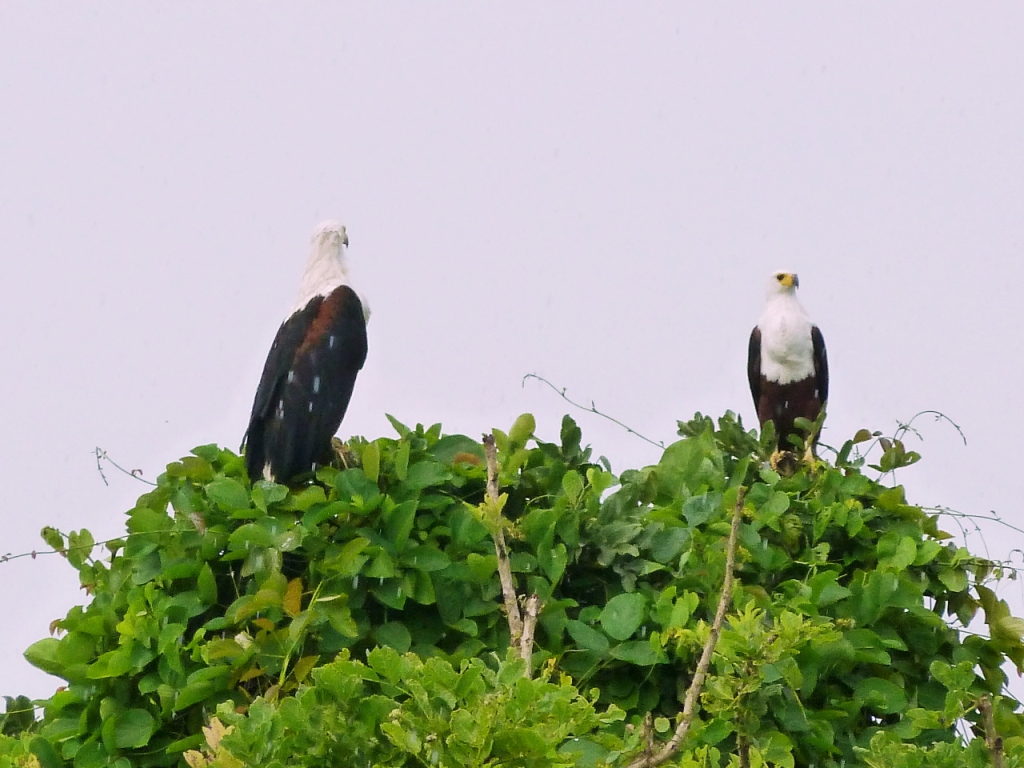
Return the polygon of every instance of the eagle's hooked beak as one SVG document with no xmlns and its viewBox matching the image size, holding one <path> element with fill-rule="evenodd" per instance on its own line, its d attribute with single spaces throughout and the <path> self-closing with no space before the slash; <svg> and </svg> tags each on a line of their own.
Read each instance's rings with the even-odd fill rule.
<svg viewBox="0 0 1024 768">
<path fill-rule="evenodd" d="M 788 287 L 799 287 L 799 280 L 797 274 L 793 273 L 788 273 L 781 276 L 779 281 L 781 285 Z"/>
</svg>

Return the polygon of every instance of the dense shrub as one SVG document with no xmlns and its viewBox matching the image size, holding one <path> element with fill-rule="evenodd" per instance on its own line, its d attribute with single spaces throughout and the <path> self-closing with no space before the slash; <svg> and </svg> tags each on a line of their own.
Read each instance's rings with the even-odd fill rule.
<svg viewBox="0 0 1024 768">
<path fill-rule="evenodd" d="M 1024 733 L 1018 703 L 1004 694 L 1004 661 L 1023 662 L 1022 624 L 988 588 L 993 566 L 950 543 L 933 516 L 907 502 L 903 489 L 870 479 L 852 440 L 834 457 L 784 478 L 767 467 L 763 442 L 728 413 L 717 425 L 698 414 L 654 466 L 613 475 L 606 460 L 595 461 L 568 416 L 555 443 L 535 439 L 533 417 L 522 416 L 507 434 L 497 432 L 504 520 L 481 513 L 487 475 L 480 442 L 394 421 L 397 437 L 350 441 L 348 467 L 320 469 L 309 482 L 290 488 L 261 480 L 250 486 L 237 454 L 206 445 L 169 467 L 127 515 L 127 536 L 99 547 L 88 532 L 43 534 L 64 553 L 93 599 L 58 622 L 59 636 L 38 641 L 25 652 L 31 663 L 68 681 L 48 702 L 31 747 L 42 766 L 165 766 L 185 763 L 223 765 L 617 765 L 673 731 L 722 588 L 729 523 L 740 487 L 746 488 L 735 589 L 694 726 L 674 765 L 724 765 L 739 753 L 779 766 L 896 765 L 894 754 L 988 759 L 983 743 L 964 744 L 956 729 L 980 731 L 977 700 L 989 695 L 1011 761 Z M 504 524 L 519 588 L 543 599 L 530 680 L 511 656 L 491 531 Z M 877 467 L 888 472 L 915 459 L 899 443 L 887 442 Z M 982 609 L 991 637 L 958 632 Z"/>
</svg>

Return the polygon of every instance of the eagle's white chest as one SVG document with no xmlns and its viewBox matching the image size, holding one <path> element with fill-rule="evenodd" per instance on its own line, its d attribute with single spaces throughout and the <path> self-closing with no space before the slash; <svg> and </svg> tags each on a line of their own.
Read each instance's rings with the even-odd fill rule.
<svg viewBox="0 0 1024 768">
<path fill-rule="evenodd" d="M 761 334 L 761 372 L 770 382 L 787 383 L 801 380 L 814 374 L 813 344 L 811 336 L 812 323 L 800 305 L 794 300 L 787 301 L 788 297 L 780 297 L 768 304 L 758 324 Z"/>
</svg>

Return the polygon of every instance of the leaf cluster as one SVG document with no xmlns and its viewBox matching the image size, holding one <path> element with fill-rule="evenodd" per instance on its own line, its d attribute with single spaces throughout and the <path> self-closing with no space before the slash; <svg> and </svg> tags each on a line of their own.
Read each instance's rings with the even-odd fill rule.
<svg viewBox="0 0 1024 768">
<path fill-rule="evenodd" d="M 348 652 L 311 672 L 312 683 L 296 695 L 277 702 L 257 699 L 244 717 L 225 704 L 218 709 L 219 721 L 228 726 L 219 742 L 204 755 L 194 752 L 187 755 L 192 766 L 278 766 L 369 765 L 386 767 L 419 764 L 456 768 L 490 765 L 511 765 L 541 768 L 570 767 L 586 763 L 585 754 L 599 744 L 616 745 L 615 737 L 600 734 L 597 730 L 622 718 L 623 713 L 613 708 L 601 715 L 566 677 L 557 682 L 523 677 L 523 661 L 511 659 L 494 669 L 477 659 L 463 661 L 457 668 L 437 656 L 426 660 L 385 647 L 370 651 L 365 664 L 349 658 Z"/>
</svg>

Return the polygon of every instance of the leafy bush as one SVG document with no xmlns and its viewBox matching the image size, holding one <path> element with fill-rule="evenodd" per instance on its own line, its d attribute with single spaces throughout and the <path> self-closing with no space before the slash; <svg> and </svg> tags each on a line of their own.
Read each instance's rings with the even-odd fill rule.
<svg viewBox="0 0 1024 768">
<path fill-rule="evenodd" d="M 339 659 L 312 671 L 312 684 L 296 695 L 274 703 L 259 698 L 243 717 L 227 705 L 220 705 L 219 720 L 230 725 L 218 749 L 207 760 L 192 752 L 187 757 L 194 766 L 242 761 L 243 765 L 273 767 L 286 765 L 401 766 L 416 758 L 424 764 L 453 768 L 465 766 L 506 765 L 571 768 L 584 763 L 586 752 L 618 742 L 613 736 L 600 734 L 597 729 L 620 720 L 623 714 L 614 708 L 601 716 L 566 678 L 557 683 L 525 678 L 521 659 L 502 664 L 496 672 L 479 660 L 463 661 L 458 669 L 437 656 L 424 661 L 412 653 L 401 655 L 389 647 L 370 651 L 366 665 L 349 659 L 345 650 Z"/>
<path fill-rule="evenodd" d="M 88 532 L 43 534 L 67 556 L 93 600 L 57 623 L 62 636 L 38 641 L 25 654 L 33 664 L 69 682 L 48 701 L 33 751 L 43 766 L 161 766 L 185 764 L 185 755 L 217 765 L 430 764 L 451 765 L 553 765 L 579 748 L 565 764 L 620 764 L 671 735 L 714 614 L 725 571 L 725 542 L 740 487 L 746 488 L 735 588 L 694 726 L 675 765 L 723 765 L 738 752 L 775 765 L 838 766 L 885 758 L 886 749 L 964 751 L 956 731 L 958 719 L 979 733 L 978 697 L 992 696 L 996 727 L 1011 751 L 1024 732 L 1016 701 L 1002 695 L 1005 659 L 1024 663 L 1023 624 L 986 585 L 992 565 L 947 542 L 934 517 L 907 502 L 901 486 L 887 487 L 865 475 L 851 440 L 835 458 L 783 478 L 762 464 L 771 436 L 747 433 L 730 413 L 716 424 L 698 414 L 654 466 L 613 475 L 606 461 L 593 462 L 574 421 L 564 418 L 558 444 L 535 439 L 533 417 L 522 416 L 507 434 L 497 432 L 504 521 L 487 515 L 482 446 L 468 437 L 393 422 L 398 437 L 351 441 L 349 468 L 321 468 L 312 482 L 291 488 L 261 480 L 249 487 L 240 456 L 206 445 L 172 465 L 128 513 L 126 538 L 106 543 L 106 560 Z M 518 586 L 542 599 L 531 681 L 505 660 L 509 643 L 491 529 L 505 525 Z M 890 471 L 917 458 L 890 441 L 877 466 Z M 212 751 L 202 729 L 214 712 L 231 731 Z M 982 609 L 991 639 L 956 632 Z"/>
</svg>

